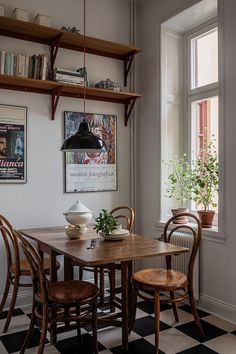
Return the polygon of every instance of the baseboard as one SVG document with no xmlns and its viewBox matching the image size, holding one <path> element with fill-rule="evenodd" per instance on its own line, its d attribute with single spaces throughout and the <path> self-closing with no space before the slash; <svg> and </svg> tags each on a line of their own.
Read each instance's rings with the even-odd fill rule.
<svg viewBox="0 0 236 354">
<path fill-rule="evenodd" d="M 217 316 L 223 319 L 233 323 L 236 324 L 236 306 L 217 299 L 201 293 L 200 295 L 200 299 L 198 302 L 197 307 L 209 313 Z"/>
</svg>

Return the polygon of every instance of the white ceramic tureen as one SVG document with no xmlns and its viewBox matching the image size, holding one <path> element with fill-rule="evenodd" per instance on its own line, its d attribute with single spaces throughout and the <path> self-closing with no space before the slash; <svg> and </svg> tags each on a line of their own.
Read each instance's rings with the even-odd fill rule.
<svg viewBox="0 0 236 354">
<path fill-rule="evenodd" d="M 92 212 L 80 201 L 78 201 L 74 203 L 68 211 L 64 213 L 67 222 L 73 225 L 86 225 L 92 218 Z"/>
</svg>

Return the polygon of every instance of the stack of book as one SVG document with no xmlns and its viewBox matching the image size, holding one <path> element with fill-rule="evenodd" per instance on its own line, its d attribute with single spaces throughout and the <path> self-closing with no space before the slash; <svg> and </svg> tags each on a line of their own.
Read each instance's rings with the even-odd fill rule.
<svg viewBox="0 0 236 354">
<path fill-rule="evenodd" d="M 53 72 L 53 79 L 58 82 L 66 84 L 80 85 L 83 86 L 85 85 L 85 78 L 83 73 L 77 71 L 69 70 L 62 68 L 55 68 Z"/>
<path fill-rule="evenodd" d="M 28 54 L 16 54 L 12 52 L 7 54 L 3 49 L 0 53 L 0 74 L 36 79 L 45 80 L 49 77 L 50 70 L 49 61 L 48 55 L 45 53 L 31 56 Z"/>
</svg>

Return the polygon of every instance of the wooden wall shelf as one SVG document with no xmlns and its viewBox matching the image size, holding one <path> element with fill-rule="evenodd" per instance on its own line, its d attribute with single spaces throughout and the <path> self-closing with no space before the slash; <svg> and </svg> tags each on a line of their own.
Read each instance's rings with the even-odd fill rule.
<svg viewBox="0 0 236 354">
<path fill-rule="evenodd" d="M 57 82 L 45 80 L 46 81 L 4 75 L 0 75 L 0 88 L 14 90 L 39 93 L 52 95 L 52 119 L 54 119 L 57 104 L 60 96 L 79 98 L 83 98 L 85 93 L 86 99 L 110 102 L 125 104 L 125 124 L 126 126 L 131 113 L 136 99 L 142 95 L 126 92 L 119 92 L 110 90 L 106 90 L 89 87 L 85 88 L 77 85 L 65 85 Z M 0 35 L 33 42 L 45 44 L 51 46 L 51 68 L 53 68 L 56 56 L 59 48 L 63 48 L 83 52 L 84 50 L 84 35 L 66 32 L 59 29 L 39 25 L 33 23 L 25 22 L 2 16 L 0 16 Z M 139 53 L 141 49 L 92 37 L 85 36 L 85 43 L 86 53 L 122 60 L 124 63 L 124 82 L 126 87 L 127 82 L 127 78 L 134 56 Z"/>
</svg>

